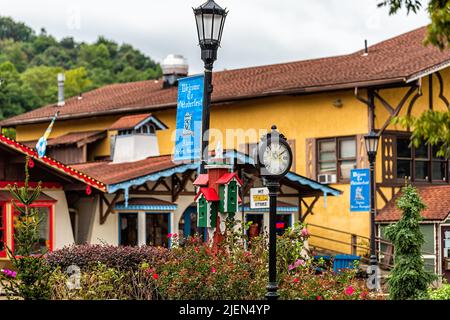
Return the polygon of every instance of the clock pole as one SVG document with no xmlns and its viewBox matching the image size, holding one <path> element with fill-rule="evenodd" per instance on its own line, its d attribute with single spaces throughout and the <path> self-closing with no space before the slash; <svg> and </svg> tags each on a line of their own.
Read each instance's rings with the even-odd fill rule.
<svg viewBox="0 0 450 320">
<path fill-rule="evenodd" d="M 264 185 L 269 189 L 269 203 L 270 207 L 269 224 L 269 279 L 266 296 L 267 300 L 275 300 L 279 299 L 277 277 L 277 257 L 276 242 L 277 198 L 280 187 L 280 180 L 284 178 L 291 168 L 293 156 L 292 151 L 284 135 L 279 133 L 275 125 L 271 127 L 271 132 L 262 138 L 257 149 L 256 160 L 255 162 L 263 179 Z M 278 144 L 278 148 L 274 147 Z M 284 151 L 279 150 L 284 149 Z"/>
<path fill-rule="evenodd" d="M 277 274 L 277 270 L 276 266 L 277 262 L 276 243 L 276 225 L 277 195 L 279 191 L 280 185 L 277 180 L 270 180 L 265 177 L 265 184 L 269 191 L 270 214 L 269 219 L 269 282 L 267 287 L 267 291 L 266 298 L 269 300 L 277 300 L 279 297 L 278 291 Z"/>
</svg>

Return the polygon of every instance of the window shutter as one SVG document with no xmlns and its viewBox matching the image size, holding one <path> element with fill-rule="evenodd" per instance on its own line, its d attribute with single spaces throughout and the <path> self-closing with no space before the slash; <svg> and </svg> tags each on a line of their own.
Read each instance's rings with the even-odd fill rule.
<svg viewBox="0 0 450 320">
<path fill-rule="evenodd" d="M 396 135 L 383 135 L 381 138 L 381 142 L 382 162 L 381 161 L 382 178 L 383 182 L 394 182 L 396 178 L 396 170 L 397 172 L 396 165 Z"/>
<path fill-rule="evenodd" d="M 295 139 L 294 139 L 287 140 L 288 143 L 291 148 L 293 157 L 292 161 L 292 165 L 290 170 L 294 172 L 296 172 L 296 141 Z"/>
<path fill-rule="evenodd" d="M 364 134 L 360 134 L 356 135 L 356 168 L 360 169 L 363 168 L 368 168 L 368 163 L 367 154 L 365 146 Z"/>
<path fill-rule="evenodd" d="M 306 177 L 310 179 L 317 180 L 316 158 L 316 139 L 314 138 L 307 138 L 306 141 L 306 172 Z"/>
</svg>

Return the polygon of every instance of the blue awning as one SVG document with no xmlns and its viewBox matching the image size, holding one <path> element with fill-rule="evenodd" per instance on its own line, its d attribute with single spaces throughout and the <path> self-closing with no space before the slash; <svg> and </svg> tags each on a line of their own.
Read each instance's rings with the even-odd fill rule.
<svg viewBox="0 0 450 320">
<path fill-rule="evenodd" d="M 114 193 L 120 190 L 124 190 L 125 203 L 125 207 L 128 207 L 129 188 L 142 185 L 150 181 L 157 181 L 161 178 L 166 178 L 178 173 L 183 173 L 189 170 L 199 170 L 200 166 L 200 162 L 195 162 L 193 163 L 181 164 L 169 169 L 159 171 L 143 176 L 107 186 L 108 193 Z M 341 191 L 302 176 L 290 171 L 284 179 L 286 179 L 295 185 L 306 187 L 317 191 L 323 194 L 325 203 L 326 205 L 326 199 L 328 195 L 335 196 L 342 194 Z M 225 150 L 223 158 L 228 159 L 237 160 L 237 164 L 247 164 L 254 165 L 254 162 L 252 158 L 245 154 L 234 150 Z"/>
</svg>

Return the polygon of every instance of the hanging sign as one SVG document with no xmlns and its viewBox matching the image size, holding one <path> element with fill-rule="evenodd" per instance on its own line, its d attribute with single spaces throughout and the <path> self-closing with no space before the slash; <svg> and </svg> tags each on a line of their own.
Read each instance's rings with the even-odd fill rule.
<svg viewBox="0 0 450 320">
<path fill-rule="evenodd" d="M 268 188 L 251 188 L 250 193 L 250 205 L 251 209 L 253 209 L 270 208 L 269 199 L 269 192 Z"/>
<path fill-rule="evenodd" d="M 370 211 L 370 173 L 369 169 L 351 169 L 350 189 L 350 212 L 365 212 Z"/>
<path fill-rule="evenodd" d="M 178 80 L 178 96 L 177 105 L 176 136 L 174 156 L 174 160 L 177 161 L 195 160 L 200 159 L 201 153 L 202 118 L 204 83 L 204 76 L 202 75 L 184 78 Z"/>
</svg>

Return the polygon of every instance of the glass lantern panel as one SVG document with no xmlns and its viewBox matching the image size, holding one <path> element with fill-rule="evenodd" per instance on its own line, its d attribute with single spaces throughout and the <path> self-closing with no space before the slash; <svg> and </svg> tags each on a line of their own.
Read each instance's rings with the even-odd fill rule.
<svg viewBox="0 0 450 320">
<path fill-rule="evenodd" d="M 209 40 L 212 39 L 212 27 L 213 15 L 211 14 L 204 14 L 203 17 L 204 28 L 205 34 L 205 40 Z"/>
<path fill-rule="evenodd" d="M 198 33 L 199 41 L 203 41 L 204 39 L 203 27 L 202 14 L 198 14 L 195 16 L 198 30 Z"/>
<path fill-rule="evenodd" d="M 220 31 L 222 27 L 222 20 L 223 16 L 219 15 L 214 15 L 214 24 L 213 28 L 214 28 L 213 32 L 213 36 L 212 39 L 219 41 L 220 35 Z"/>
</svg>

